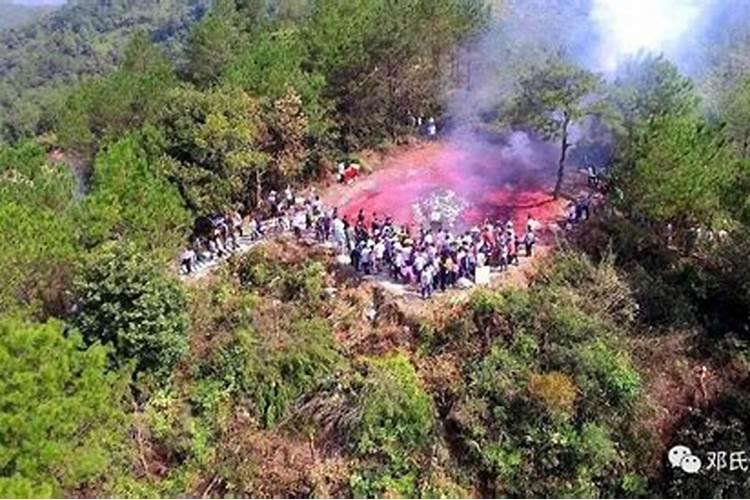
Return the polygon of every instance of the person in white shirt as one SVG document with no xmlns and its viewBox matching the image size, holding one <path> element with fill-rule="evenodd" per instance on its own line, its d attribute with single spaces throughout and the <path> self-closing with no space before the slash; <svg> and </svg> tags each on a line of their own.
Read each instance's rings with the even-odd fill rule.
<svg viewBox="0 0 750 500">
<path fill-rule="evenodd" d="M 378 273 L 380 272 L 385 253 L 385 245 L 383 241 L 379 239 L 375 244 L 373 248 L 374 258 L 374 266 L 375 268 L 374 273 Z"/>
</svg>

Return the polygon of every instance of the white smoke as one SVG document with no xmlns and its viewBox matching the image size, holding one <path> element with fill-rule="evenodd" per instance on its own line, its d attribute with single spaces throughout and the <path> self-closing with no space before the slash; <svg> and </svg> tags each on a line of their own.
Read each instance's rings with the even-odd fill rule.
<svg viewBox="0 0 750 500">
<path fill-rule="evenodd" d="M 612 74 L 624 60 L 641 52 L 664 54 L 669 58 L 676 58 L 681 46 L 700 24 L 703 16 L 708 12 L 715 0 L 594 0 L 590 14 L 591 21 L 598 27 L 599 43 L 592 69 L 608 74 Z"/>
</svg>

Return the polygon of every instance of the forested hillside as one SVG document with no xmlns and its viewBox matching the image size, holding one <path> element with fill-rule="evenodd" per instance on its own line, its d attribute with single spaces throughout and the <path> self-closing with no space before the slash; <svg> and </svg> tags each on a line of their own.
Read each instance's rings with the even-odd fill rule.
<svg viewBox="0 0 750 500">
<path fill-rule="evenodd" d="M 80 0 L 28 26 L 0 33 L 0 102 L 4 126 L 0 158 L 0 497 L 628 497 L 749 497 L 746 472 L 703 469 L 694 473 L 669 465 L 666 452 L 676 444 L 687 446 L 707 464 L 709 451 L 750 451 L 750 124 L 750 72 L 735 60 L 750 60 L 750 39 L 732 39 L 728 58 L 711 65 L 711 80 L 689 78 L 664 56 L 640 53 L 607 78 L 584 65 L 587 55 L 574 52 L 589 30 L 568 31 L 568 23 L 584 22 L 590 1 L 554 2 L 459 0 L 218 0 L 210 4 L 172 0 Z M 502 275 L 516 277 L 470 291 L 452 289 L 432 300 L 400 296 L 341 261 L 331 247 L 272 230 L 281 211 L 270 199 L 288 189 L 309 195 L 306 207 L 319 203 L 311 191 L 348 194 L 346 184 L 332 186 L 338 161 L 358 159 L 362 177 L 390 152 L 429 150 L 420 140 L 420 118 L 435 117 L 441 131 L 430 146 L 466 141 L 468 149 L 512 147 L 507 131 L 526 134 L 525 148 L 542 144 L 554 157 L 538 166 L 552 182 L 543 202 L 574 208 L 549 227 L 548 252 Z M 233 253 L 204 276 L 181 276 L 178 257 L 197 235 L 220 242 L 219 232 L 202 230 L 208 217 L 238 212 L 256 233 L 255 220 L 274 220 L 252 250 Z M 536 174 L 498 154 L 498 170 L 522 186 Z M 451 183 L 462 183 L 472 158 L 453 154 Z M 424 187 L 395 174 L 393 199 Z M 505 216 L 525 219 L 534 204 L 521 195 Z M 399 234 L 401 249 L 411 247 L 421 228 Z M 492 238 L 490 218 L 473 238 Z M 602 171 L 585 178 L 593 157 Z M 583 191 L 592 201 L 578 217 Z M 471 200 L 480 209 L 494 200 Z"/>
<path fill-rule="evenodd" d="M 37 21 L 0 33 L 0 115 L 2 115 L 4 135 L 13 138 L 23 134 L 38 132 L 37 127 L 49 120 L 54 101 L 64 91 L 66 86 L 79 81 L 109 73 L 121 60 L 123 47 L 135 32 L 142 31 L 153 41 L 168 50 L 176 50 L 186 34 L 189 26 L 203 15 L 207 3 L 200 0 L 118 0 L 103 2 L 96 0 L 74 0 Z"/>
<path fill-rule="evenodd" d="M 48 12 L 52 11 L 54 7 L 46 5 L 25 5 L 19 2 L 12 0 L 2 0 L 0 3 L 0 31 L 25 24 L 35 19 Z"/>
</svg>

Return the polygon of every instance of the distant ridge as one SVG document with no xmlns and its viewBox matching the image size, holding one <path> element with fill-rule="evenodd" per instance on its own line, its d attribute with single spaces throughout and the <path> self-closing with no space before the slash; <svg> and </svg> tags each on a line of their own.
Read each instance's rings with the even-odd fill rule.
<svg viewBox="0 0 750 500">
<path fill-rule="evenodd" d="M 112 0 L 105 2 L 97 0 L 75 0 L 58 7 L 35 7 L 11 5 L 8 0 L 0 0 L 0 18 L 5 18 L 4 12 L 19 9 L 37 13 L 26 20 L 31 22 L 14 23 L 12 28 L 0 31 L 0 116 L 27 117 L 30 124 L 40 112 L 40 100 L 53 99 L 45 90 L 68 85 L 89 77 L 106 74 L 118 64 L 123 47 L 135 32 L 144 31 L 150 34 L 152 39 L 173 55 L 177 53 L 190 26 L 204 15 L 208 0 Z M 24 123 L 2 123 L 5 133 L 12 137 L 16 133 L 12 129 L 23 129 Z M 62 0 L 23 0 L 27 3 L 58 2 Z M 49 13 L 39 17 L 38 10 Z"/>
</svg>

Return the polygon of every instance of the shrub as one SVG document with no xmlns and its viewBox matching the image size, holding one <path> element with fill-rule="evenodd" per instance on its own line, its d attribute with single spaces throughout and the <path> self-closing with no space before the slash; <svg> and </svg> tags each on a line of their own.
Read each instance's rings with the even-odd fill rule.
<svg viewBox="0 0 750 500">
<path fill-rule="evenodd" d="M 542 403 L 547 410 L 554 414 L 570 414 L 573 409 L 576 396 L 576 388 L 574 383 L 567 375 L 557 372 L 552 372 L 547 374 L 532 374 L 529 380 L 529 392 L 533 398 Z"/>
<path fill-rule="evenodd" d="M 382 358 L 369 358 L 364 360 L 367 372 L 364 383 L 358 397 L 359 418 L 354 432 L 357 451 L 364 454 L 381 453 L 394 457 L 402 453 L 408 453 L 423 447 L 428 443 L 434 423 L 434 410 L 431 398 L 425 391 L 412 364 L 402 353 Z"/>
<path fill-rule="evenodd" d="M 603 319 L 610 320 L 619 325 L 626 325 L 632 323 L 637 317 L 639 308 L 629 284 L 621 278 L 614 264 L 614 257 L 612 253 L 605 254 L 601 262 L 595 263 L 585 254 L 568 251 L 557 255 L 552 264 L 542 278 L 545 283 L 550 285 L 570 287 L 578 297 L 577 302 L 582 309 Z"/>
<path fill-rule="evenodd" d="M 78 302 L 74 322 L 89 343 L 99 342 L 113 346 L 112 358 L 119 366 L 133 359 L 136 363 L 136 372 L 147 371 L 164 376 L 168 375 L 187 350 L 187 319 L 185 313 L 185 296 L 181 286 L 174 278 L 168 277 L 158 263 L 150 261 L 132 245 L 108 244 L 103 247 L 86 262 L 77 282 Z"/>
<path fill-rule="evenodd" d="M 258 332 L 250 330 L 238 330 L 231 341 L 224 346 L 202 369 L 203 375 L 220 380 L 223 386 L 235 393 L 250 400 L 256 416 L 263 425 L 271 426 L 283 417 L 290 405 L 303 395 L 325 381 L 333 372 L 340 358 L 329 325 L 322 319 L 291 321 L 275 332 Z"/>
<path fill-rule="evenodd" d="M 576 366 L 581 380 L 586 379 L 581 386 L 584 390 L 584 399 L 593 406 L 597 400 L 602 405 L 623 409 L 633 403 L 640 392 L 641 383 L 640 378 L 631 361 L 625 353 L 614 351 L 601 341 L 594 341 L 579 348 L 572 363 Z"/>
</svg>

